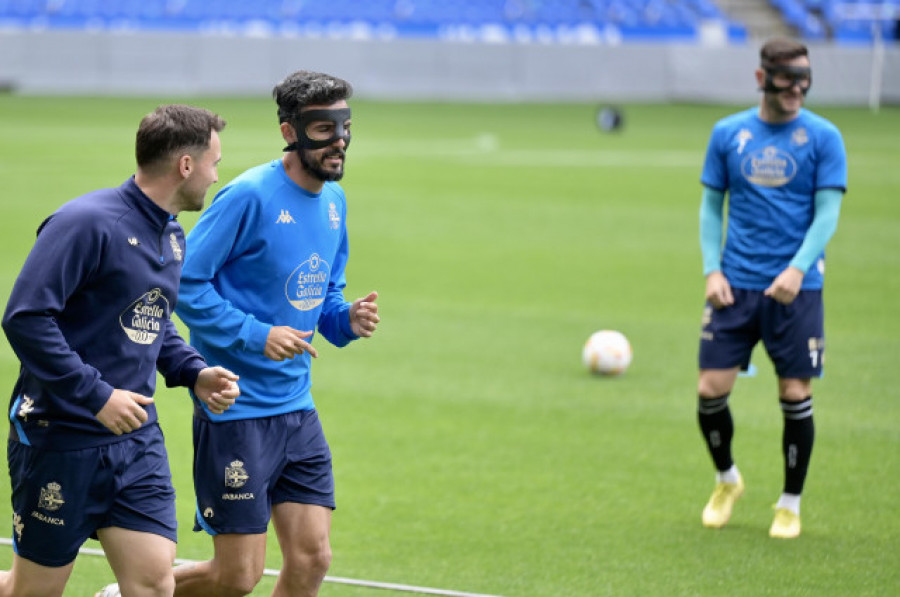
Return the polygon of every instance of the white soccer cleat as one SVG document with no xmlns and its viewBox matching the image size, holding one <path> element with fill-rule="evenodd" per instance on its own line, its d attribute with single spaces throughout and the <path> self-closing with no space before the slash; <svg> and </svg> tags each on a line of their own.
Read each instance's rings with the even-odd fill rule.
<svg viewBox="0 0 900 597">
<path fill-rule="evenodd" d="M 95 597 L 121 597 L 121 593 L 119 589 L 119 585 L 115 583 L 108 585 L 95 594 Z"/>
</svg>

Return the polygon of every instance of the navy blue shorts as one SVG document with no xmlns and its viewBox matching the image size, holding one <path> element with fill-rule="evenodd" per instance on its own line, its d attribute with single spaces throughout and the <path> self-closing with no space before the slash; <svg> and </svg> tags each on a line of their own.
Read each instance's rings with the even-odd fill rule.
<svg viewBox="0 0 900 597">
<path fill-rule="evenodd" d="M 708 302 L 704 311 L 699 353 L 699 369 L 729 369 L 737 366 L 746 369 L 749 365 L 753 348 L 761 339 L 779 378 L 805 379 L 822 376 L 825 345 L 824 336 L 824 308 L 821 290 L 802 290 L 791 304 L 784 305 L 764 295 L 762 290 L 733 289 L 735 304 L 716 310 Z"/>
<path fill-rule="evenodd" d="M 157 534 L 176 542 L 177 536 L 175 498 L 163 436 L 158 425 L 151 425 L 112 444 L 70 451 L 41 450 L 14 440 L 8 441 L 8 459 L 12 492 L 14 550 L 19 556 L 43 566 L 56 567 L 67 565 L 75 559 L 79 549 L 89 537 L 96 538 L 97 529 L 112 527 Z"/>
<path fill-rule="evenodd" d="M 331 453 L 316 410 L 309 410 L 262 418 L 219 422 L 213 422 L 194 416 L 194 481 L 197 504 L 194 531 L 204 530 L 210 534 L 233 533 L 250 534 L 265 533 L 270 519 L 272 504 L 287 502 L 317 505 L 335 509 Z"/>
</svg>

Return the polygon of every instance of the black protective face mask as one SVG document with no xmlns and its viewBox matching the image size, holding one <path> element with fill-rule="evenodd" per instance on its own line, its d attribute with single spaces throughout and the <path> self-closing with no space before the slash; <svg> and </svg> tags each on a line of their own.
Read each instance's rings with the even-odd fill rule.
<svg viewBox="0 0 900 597">
<path fill-rule="evenodd" d="M 342 138 L 346 146 L 350 145 L 351 135 L 350 130 L 344 127 L 344 123 L 351 118 L 351 108 L 341 108 L 339 109 L 314 109 L 300 112 L 298 117 L 290 121 L 298 136 L 298 140 L 284 148 L 284 151 L 292 151 L 304 149 L 310 150 L 321 149 L 329 146 Z M 326 139 L 312 139 L 307 134 L 307 128 L 312 122 L 331 121 L 335 126 L 332 136 Z"/>
<path fill-rule="evenodd" d="M 807 66 L 802 66 L 775 65 L 763 68 L 766 76 L 763 91 L 767 93 L 778 93 L 789 90 L 797 84 L 804 96 L 808 93 L 812 83 L 811 68 Z M 774 81 L 776 77 L 789 79 L 790 83 L 786 86 L 777 86 Z"/>
</svg>

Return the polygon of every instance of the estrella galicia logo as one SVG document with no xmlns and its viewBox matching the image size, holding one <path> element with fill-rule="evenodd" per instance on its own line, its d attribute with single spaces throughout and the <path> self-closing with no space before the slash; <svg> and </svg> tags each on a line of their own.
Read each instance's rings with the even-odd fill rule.
<svg viewBox="0 0 900 597">
<path fill-rule="evenodd" d="M 330 277 L 330 265 L 315 253 L 302 263 L 292 272 L 285 285 L 285 291 L 287 299 L 297 309 L 303 311 L 312 310 L 323 302 Z"/>
<path fill-rule="evenodd" d="M 793 179 L 797 171 L 797 163 L 791 155 L 773 146 L 769 146 L 749 154 L 743 161 L 741 165 L 742 174 L 751 183 L 766 187 L 779 187 L 785 185 Z"/>
<path fill-rule="evenodd" d="M 120 324 L 131 341 L 140 344 L 152 344 L 160 333 L 169 314 L 169 302 L 158 287 L 154 289 L 146 293 L 130 304 L 120 316 Z"/>
</svg>

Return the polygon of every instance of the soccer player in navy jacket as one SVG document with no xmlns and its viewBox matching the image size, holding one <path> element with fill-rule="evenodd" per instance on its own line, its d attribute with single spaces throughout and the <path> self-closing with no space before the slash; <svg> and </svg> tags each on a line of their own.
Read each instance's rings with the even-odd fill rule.
<svg viewBox="0 0 900 597">
<path fill-rule="evenodd" d="M 824 248 L 836 230 L 842 197 L 847 185 L 847 162 L 841 134 L 834 124 L 802 107 L 813 78 L 806 46 L 790 39 L 774 39 L 762 45 L 756 79 L 762 94 L 759 105 L 720 120 L 712 130 L 701 178 L 704 187 L 700 213 L 700 239 L 706 283 L 706 303 L 699 353 L 699 424 L 717 472 L 715 489 L 702 514 L 702 522 L 707 527 L 720 528 L 728 522 L 734 504 L 745 488 L 731 454 L 733 426 L 728 399 L 740 369 L 748 367 L 753 346 L 762 341 L 778 377 L 778 395 L 783 416 L 784 486 L 769 533 L 774 538 L 790 539 L 800 535 L 800 500 L 812 451 L 814 435 L 811 379 L 822 375 L 824 348 L 824 311 L 822 295 L 825 267 Z M 724 203 L 727 192 L 727 233 L 723 236 Z"/>
<path fill-rule="evenodd" d="M 219 134 L 226 122 L 208 110 L 180 105 L 161 106 L 142 119 L 136 137 L 137 173 L 118 187 L 94 191 L 65 204 L 40 224 L 34 245 L 13 288 L 1 324 L 22 366 L 10 400 L 8 458 L 12 491 L 14 556 L 12 570 L 0 572 L 0 596 L 61 596 L 80 547 L 89 536 L 99 539 L 124 594 L 136 597 L 172 596 L 176 530 L 174 495 L 164 442 L 153 399 L 158 371 L 169 386 L 185 385 L 215 413 L 228 409 L 238 395 L 237 376 L 221 366 L 212 367 L 179 336 L 173 323 L 186 241 L 175 215 L 184 210 L 201 210 L 207 190 L 216 180 L 221 151 Z"/>
</svg>

